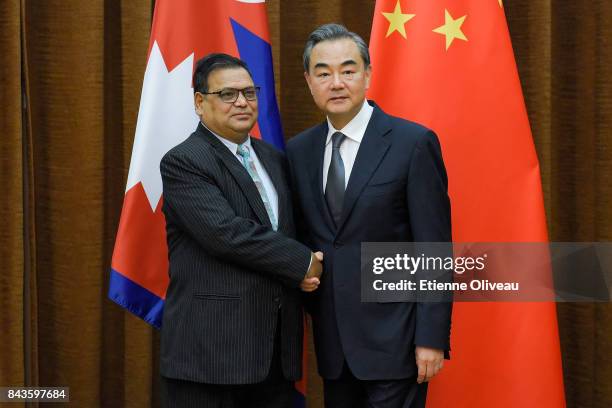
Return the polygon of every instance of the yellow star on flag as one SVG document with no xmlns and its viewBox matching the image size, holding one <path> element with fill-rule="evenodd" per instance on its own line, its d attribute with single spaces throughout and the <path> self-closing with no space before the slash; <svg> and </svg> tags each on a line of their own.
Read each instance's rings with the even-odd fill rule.
<svg viewBox="0 0 612 408">
<path fill-rule="evenodd" d="M 400 5 L 400 0 L 398 0 L 395 7 L 394 11 L 391 13 L 382 12 L 383 16 L 390 22 L 389 27 L 385 37 L 389 37 L 393 32 L 398 31 L 406 39 L 405 23 L 411 19 L 416 15 L 414 14 L 403 14 Z"/>
<path fill-rule="evenodd" d="M 457 19 L 453 19 L 449 12 L 445 8 L 445 24 L 433 30 L 435 32 L 446 36 L 446 49 L 447 51 L 455 38 L 462 39 L 460 40 L 468 41 L 464 34 L 461 30 L 461 26 L 467 16 L 467 14 Z"/>
<path fill-rule="evenodd" d="M 502 0 L 498 0 L 500 7 L 503 7 Z"/>
</svg>

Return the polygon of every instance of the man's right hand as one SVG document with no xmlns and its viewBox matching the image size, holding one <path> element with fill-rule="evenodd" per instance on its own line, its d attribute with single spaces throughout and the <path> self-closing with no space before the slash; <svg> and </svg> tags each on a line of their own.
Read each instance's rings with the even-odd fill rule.
<svg viewBox="0 0 612 408">
<path fill-rule="evenodd" d="M 301 289 L 306 292 L 311 292 L 317 289 L 320 283 L 320 277 L 322 273 L 323 252 L 316 252 L 311 255 L 311 262 L 309 270 L 308 270 L 304 279 L 301 283 L 300 286 Z"/>
<path fill-rule="evenodd" d="M 311 258 L 311 262 L 309 270 L 307 271 L 306 278 L 314 278 L 312 277 L 320 278 L 322 273 L 322 269 L 323 253 L 319 251 L 320 252 L 312 253 Z"/>
</svg>

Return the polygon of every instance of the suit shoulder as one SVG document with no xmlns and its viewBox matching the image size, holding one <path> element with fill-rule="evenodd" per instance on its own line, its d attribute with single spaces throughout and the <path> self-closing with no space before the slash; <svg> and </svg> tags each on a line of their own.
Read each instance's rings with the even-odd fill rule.
<svg viewBox="0 0 612 408">
<path fill-rule="evenodd" d="M 391 125 L 394 130 L 399 130 L 413 134 L 417 137 L 423 137 L 429 133 L 434 133 L 432 130 L 421 124 L 402 118 L 388 115 Z"/>
<path fill-rule="evenodd" d="M 275 159 L 281 161 L 285 160 L 285 153 L 278 149 L 273 145 L 263 140 L 259 139 L 252 138 L 251 143 L 255 145 L 260 149 L 264 151 L 269 155 Z"/>
<path fill-rule="evenodd" d="M 310 144 L 311 139 L 316 136 L 320 134 L 325 126 L 325 123 L 320 123 L 305 130 L 299 133 L 288 140 L 287 145 L 287 151 L 301 150 Z"/>
<path fill-rule="evenodd" d="M 206 136 L 200 132 L 195 131 L 183 141 L 172 148 L 165 155 L 174 156 L 180 156 L 185 155 L 189 156 L 201 152 L 205 152 L 210 150 L 210 145 L 204 139 Z"/>
<path fill-rule="evenodd" d="M 421 124 L 403 118 L 387 115 L 389 123 L 394 135 L 394 140 L 411 144 L 422 145 L 432 143 L 436 145 L 440 143 L 437 136 L 433 130 Z"/>
<path fill-rule="evenodd" d="M 214 157 L 211 145 L 203 139 L 204 135 L 199 132 L 195 131 L 183 141 L 172 148 L 163 156 L 160 162 L 160 170 L 163 172 L 169 165 L 174 166 L 200 168 L 212 165 Z"/>
</svg>

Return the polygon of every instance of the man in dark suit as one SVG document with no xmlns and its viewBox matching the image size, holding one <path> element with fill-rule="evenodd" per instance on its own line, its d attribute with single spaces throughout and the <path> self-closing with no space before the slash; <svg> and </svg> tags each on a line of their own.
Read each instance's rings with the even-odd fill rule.
<svg viewBox="0 0 612 408">
<path fill-rule="evenodd" d="M 325 252 L 324 271 L 319 289 L 308 296 L 319 372 L 323 378 L 326 407 L 334 408 L 367 406 L 379 408 L 425 407 L 427 381 L 442 369 L 444 356 L 449 349 L 451 303 L 363 303 L 360 297 L 360 246 L 362 242 L 392 242 L 411 241 L 446 242 L 451 240 L 450 205 L 447 193 L 447 178 L 437 137 L 433 132 L 420 125 L 385 114 L 379 107 L 365 99 L 371 72 L 367 46 L 359 36 L 336 24 L 327 24 L 314 31 L 307 41 L 304 53 L 305 77 L 316 104 L 328 117 L 325 122 L 301 133 L 290 140 L 287 149 L 297 211 L 296 218 L 304 221 L 305 228 L 298 227 L 298 236 L 310 247 Z"/>
<path fill-rule="evenodd" d="M 314 254 L 304 245 L 291 238 L 295 233 L 290 194 L 286 178 L 286 162 L 284 156 L 269 145 L 247 135 L 257 121 L 257 91 L 247 66 L 243 61 L 225 54 L 210 54 L 197 62 L 193 78 L 195 109 L 201 120 L 193 134 L 166 154 L 160 164 L 163 186 L 163 211 L 166 217 L 170 280 L 165 302 L 161 340 L 162 401 L 166 407 L 290 407 L 294 381 L 300 378 L 303 328 L 299 289 L 308 291 L 316 289 L 322 269 L 321 254 Z"/>
</svg>

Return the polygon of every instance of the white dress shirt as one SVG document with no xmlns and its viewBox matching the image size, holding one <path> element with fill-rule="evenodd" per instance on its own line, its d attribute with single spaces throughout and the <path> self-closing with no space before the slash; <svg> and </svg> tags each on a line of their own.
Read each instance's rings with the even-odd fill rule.
<svg viewBox="0 0 612 408">
<path fill-rule="evenodd" d="M 328 132 L 325 147 L 323 165 L 323 191 L 325 191 L 327 180 L 328 172 L 331 160 L 332 148 L 331 138 L 334 133 L 339 131 L 346 136 L 340 147 L 340 153 L 344 165 L 345 175 L 345 189 L 348 184 L 351 173 L 360 145 L 373 112 L 373 107 L 368 104 L 365 99 L 363 105 L 357 114 L 346 126 L 341 129 L 335 129 L 328 118 Z"/>
<path fill-rule="evenodd" d="M 276 220 L 279 220 L 278 205 L 278 194 L 266 170 L 258 158 L 256 153 L 251 144 L 250 135 L 243 144 L 249 148 L 250 156 L 254 163 L 258 174 L 261 180 L 269 201 Z M 208 130 L 224 144 L 242 165 L 243 165 L 242 157 L 237 154 L 238 147 L 239 145 L 218 135 L 209 129 L 203 124 Z"/>
</svg>

